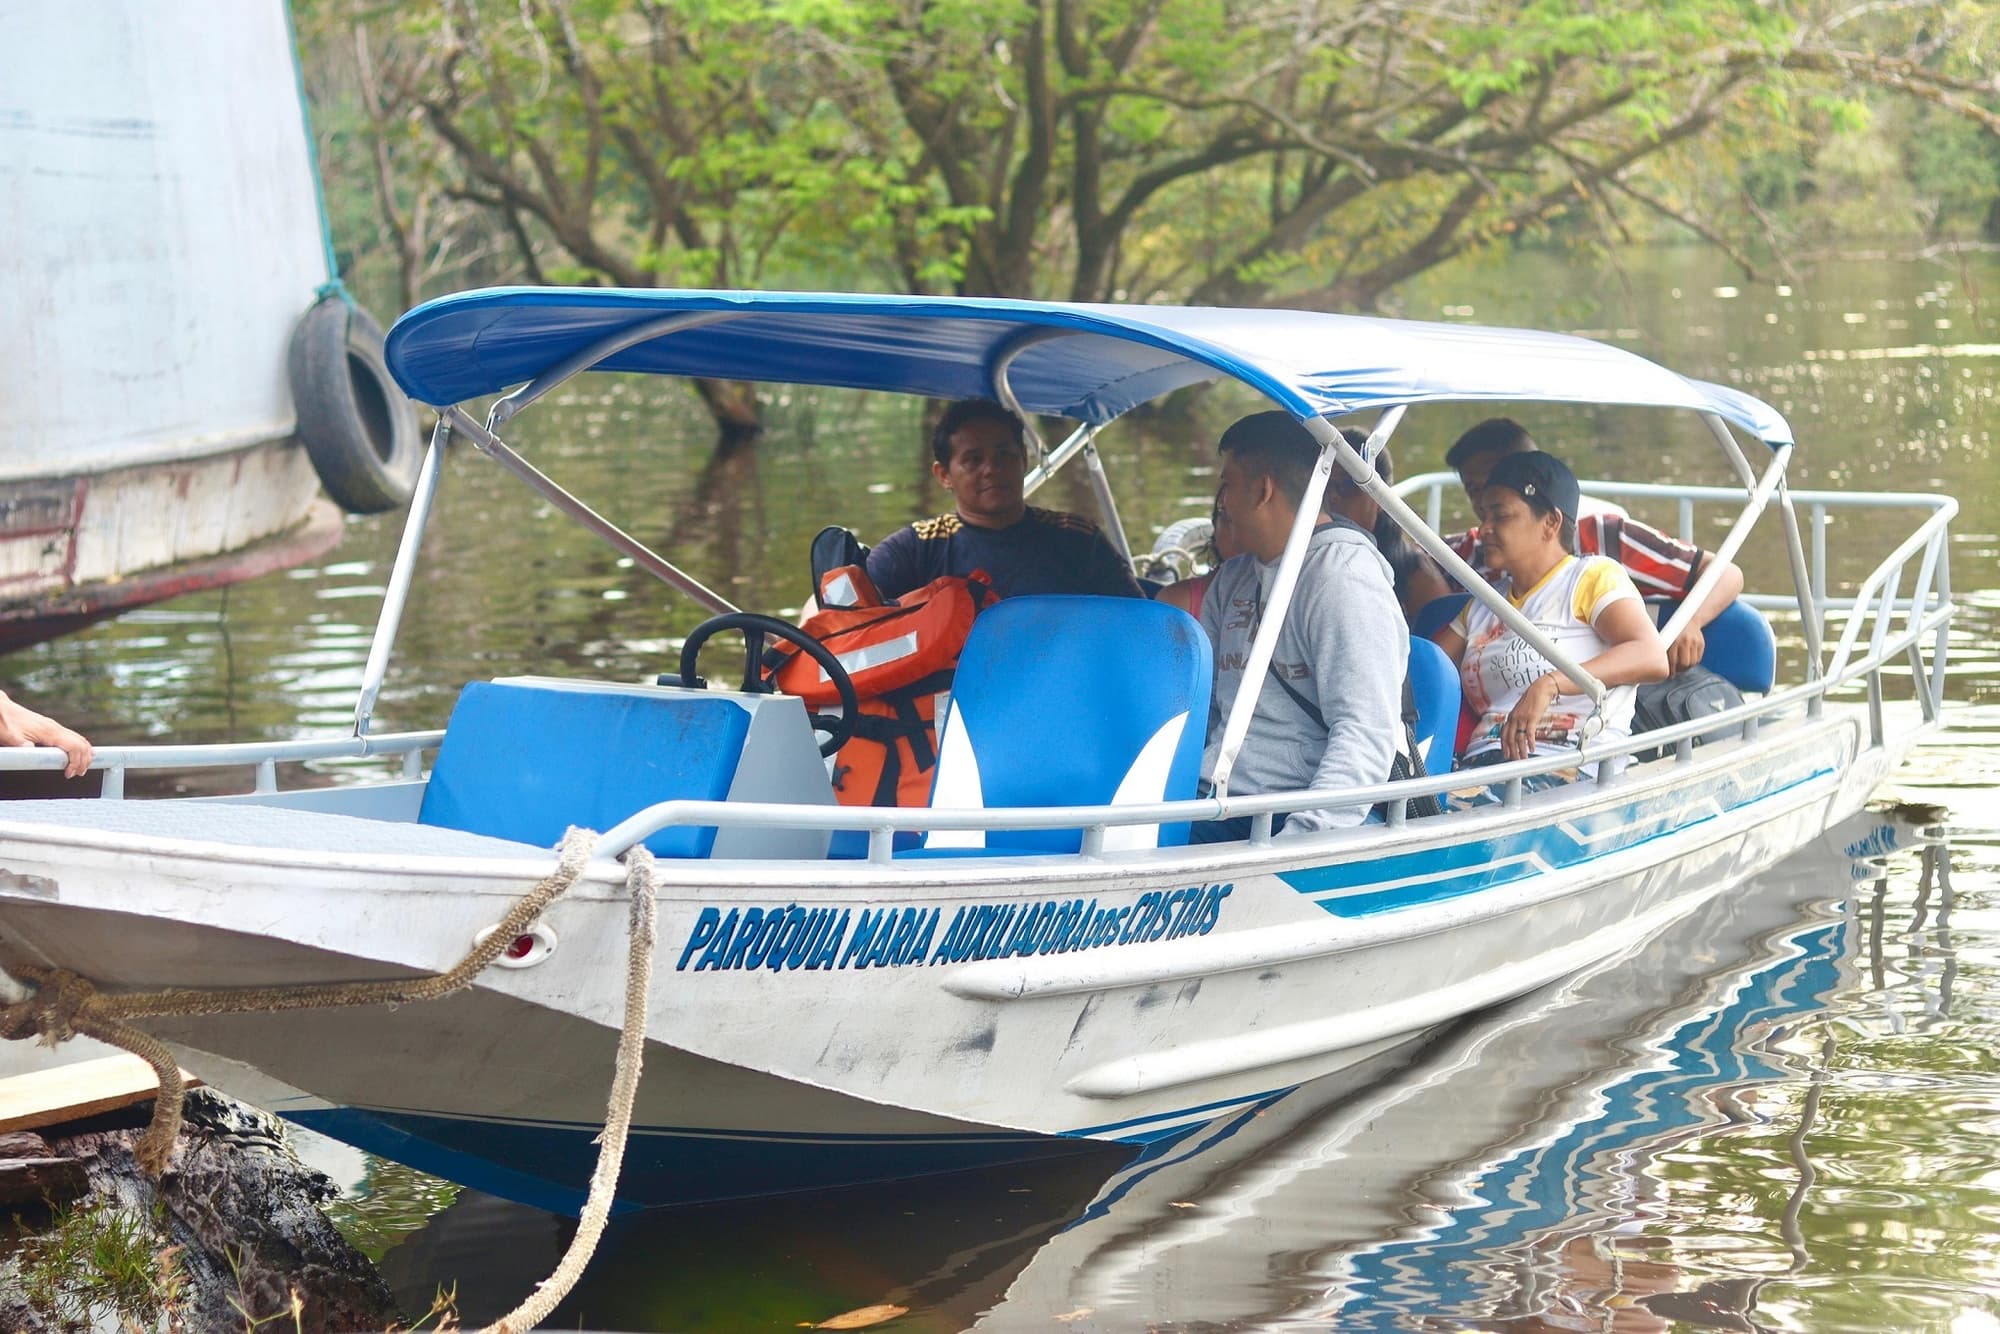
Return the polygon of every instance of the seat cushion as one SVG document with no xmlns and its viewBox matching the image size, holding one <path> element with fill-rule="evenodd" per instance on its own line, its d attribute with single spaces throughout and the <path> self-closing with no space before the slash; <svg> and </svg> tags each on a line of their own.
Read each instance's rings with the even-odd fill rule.
<svg viewBox="0 0 2000 1334">
<path fill-rule="evenodd" d="M 603 831 L 653 803 L 675 799 L 726 800 L 748 732 L 749 712 L 731 700 L 691 691 L 610 691 L 477 681 L 465 687 L 448 723 L 419 816 L 420 822 L 544 846 L 556 844 L 571 824 Z M 706 858 L 714 845 L 715 827 L 674 826 L 657 832 L 645 844 L 659 857 Z"/>
<path fill-rule="evenodd" d="M 1417 712 L 1416 735 L 1422 748 L 1426 771 L 1433 774 L 1448 771 L 1452 765 L 1462 698 L 1462 686 L 1458 668 L 1435 642 L 1412 635 L 1407 671 Z"/>
<path fill-rule="evenodd" d="M 1079 596 L 1033 596 L 1005 600 L 980 614 L 958 664 L 949 716 L 942 731 L 932 806 L 981 808 L 1148 803 L 1192 798 L 1198 779 L 1212 680 L 1211 646 L 1198 623 L 1178 609 L 1146 600 Z M 930 849 L 979 846 L 994 850 L 1062 852 L 1080 848 L 1080 829 L 1004 831 L 934 831 L 924 845 Z M 1115 826 L 1106 832 L 1106 849 L 1183 843 L 1188 826 Z"/>
<path fill-rule="evenodd" d="M 1776 665 L 1775 634 L 1760 611 L 1738 598 L 1703 628 L 1704 646 L 1702 665 L 1729 681 L 1743 692 L 1768 693 L 1774 684 Z M 1663 626 L 1680 604 L 1671 602 L 1658 606 L 1656 623 Z"/>
</svg>

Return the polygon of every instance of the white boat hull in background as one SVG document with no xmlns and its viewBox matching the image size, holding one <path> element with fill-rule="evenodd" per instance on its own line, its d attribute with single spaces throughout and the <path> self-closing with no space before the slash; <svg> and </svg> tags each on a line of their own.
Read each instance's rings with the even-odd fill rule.
<svg viewBox="0 0 2000 1334">
<path fill-rule="evenodd" d="M 47 637 L 122 608 L 296 564 L 327 550 L 339 537 L 338 515 L 315 501 L 320 483 L 295 431 L 285 358 L 293 329 L 328 277 L 311 154 L 285 9 L 278 0 L 213 0 L 196 21 L 183 7 L 126 0 L 91 5 L 88 15 L 27 0 L 0 0 L 0 236 L 0 290 L 12 315 L 0 330 L 0 646 Z"/>
</svg>

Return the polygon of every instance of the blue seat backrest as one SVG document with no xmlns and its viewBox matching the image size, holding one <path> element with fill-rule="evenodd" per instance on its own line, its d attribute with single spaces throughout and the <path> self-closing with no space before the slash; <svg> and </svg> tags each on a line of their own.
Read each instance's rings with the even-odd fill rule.
<svg viewBox="0 0 2000 1334">
<path fill-rule="evenodd" d="M 1776 636 L 1761 612 L 1738 598 L 1703 628 L 1705 644 L 1701 663 L 1745 692 L 1768 693 L 1774 684 L 1776 667 Z M 1680 604 L 1672 601 L 1657 608 L 1657 623 L 1663 625 Z"/>
<path fill-rule="evenodd" d="M 1088 596 L 1028 596 L 1000 601 L 976 619 L 956 670 L 950 711 L 942 731 L 931 805 L 941 807 L 1006 807 L 1145 803 L 1193 798 L 1199 779 L 1212 687 L 1212 655 L 1207 637 L 1193 618 L 1173 607 L 1147 600 Z M 1080 848 L 1080 829 L 963 833 L 933 831 L 924 852 L 976 845 L 991 850 L 1062 852 Z M 1185 844 L 1187 824 L 1106 829 L 1105 848 Z"/>
<path fill-rule="evenodd" d="M 1416 734 L 1423 749 L 1426 773 L 1437 774 L 1450 769 L 1452 763 L 1462 696 L 1462 688 L 1459 670 L 1443 650 L 1429 639 L 1412 635 L 1408 667 L 1410 684 L 1417 711 Z"/>
<path fill-rule="evenodd" d="M 727 799 L 749 727 L 749 712 L 726 698 L 706 699 L 696 692 L 658 694 L 474 682 L 464 688 L 449 720 L 420 810 L 419 822 L 543 846 L 554 847 L 571 824 L 603 831 L 652 803 L 673 799 Z M 658 832 L 645 843 L 659 857 L 700 858 L 710 855 L 715 827 L 676 826 Z"/>
<path fill-rule="evenodd" d="M 1414 637 L 1427 639 L 1451 623 L 1470 600 L 1470 595 L 1463 592 L 1441 595 L 1423 606 L 1410 621 L 1410 632 Z"/>
</svg>

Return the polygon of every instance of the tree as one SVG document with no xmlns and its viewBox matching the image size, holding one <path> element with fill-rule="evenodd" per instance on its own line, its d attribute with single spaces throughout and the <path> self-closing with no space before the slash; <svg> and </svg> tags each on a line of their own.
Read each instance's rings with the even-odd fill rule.
<svg viewBox="0 0 2000 1334">
<path fill-rule="evenodd" d="M 631 287 L 752 283 L 770 234 L 784 227 L 781 213 L 744 207 L 746 188 L 763 187 L 807 146 L 806 127 L 768 106 L 756 83 L 763 56 L 756 30 L 723 23 L 684 29 L 671 8 L 657 3 L 613 4 L 595 0 L 531 0 L 515 5 L 439 0 L 391 11 L 361 0 L 315 0 L 301 4 L 301 29 L 318 64 L 329 41 L 351 38 L 356 49 L 417 50 L 420 56 L 368 66 L 357 85 L 377 163 L 386 163 L 390 126 L 415 120 L 436 152 L 401 163 L 421 181 L 410 191 L 421 201 L 427 191 L 481 210 L 514 251 L 519 275 L 531 282 L 602 282 Z M 727 437 L 738 439 L 757 429 L 755 399 L 746 385 L 704 380 L 696 386 Z M 404 192 L 391 184 L 377 189 L 389 233 L 405 251 L 417 243 L 398 203 Z"/>
<path fill-rule="evenodd" d="M 531 279 L 732 286 L 826 285 L 965 294 L 1371 308 L 1403 280 L 1465 252 L 1527 236 L 1619 240 L 1642 218 L 1686 228 L 1747 258 L 1763 224 L 1739 175 L 1715 166 L 1810 132 L 1814 116 L 1893 95 L 1995 140 L 1994 7 L 1943 0 L 1838 9 L 1825 0 L 1780 7 L 1735 0 L 1474 0 L 1446 9 L 1410 0 L 455 0 L 423 0 L 393 12 L 352 8 L 356 0 L 314 0 L 355 26 L 426 44 L 427 60 L 398 67 L 381 104 L 413 108 L 440 151 L 411 167 L 499 222 Z M 705 387 L 720 421 L 755 415 L 744 386 Z"/>
<path fill-rule="evenodd" d="M 1975 78 L 1997 22 L 1991 8 L 1939 4 L 1806 12 L 1706 0 L 1601 4 L 1555 0 L 1442 9 L 1413 3 L 1223 5 L 1142 0 L 1019 0 L 1010 8 L 963 11 L 943 3 L 881 5 L 870 25 L 888 35 L 882 74 L 946 199 L 966 216 L 964 291 L 1249 305 L 1273 299 L 1341 308 L 1371 308 L 1400 281 L 1466 251 L 1581 215 L 1606 234 L 1621 233 L 1638 212 L 1667 218 L 1739 253 L 1757 219 L 1740 206 L 1717 213 L 1671 202 L 1660 178 L 1676 181 L 1702 146 L 1790 133 L 1802 109 L 1885 89 L 1995 133 L 2000 121 L 1976 99 L 1997 86 Z M 967 96 L 985 79 L 991 96 Z"/>
<path fill-rule="evenodd" d="M 402 90 L 422 81 L 431 59 L 430 47 L 383 24 L 360 22 L 341 5 L 308 1 L 297 6 L 296 23 L 308 56 L 304 70 L 332 230 L 346 280 L 401 311 L 441 288 L 504 280 L 520 271 L 506 256 L 512 243 L 482 207 L 444 192 L 443 145 L 425 130 Z"/>
</svg>

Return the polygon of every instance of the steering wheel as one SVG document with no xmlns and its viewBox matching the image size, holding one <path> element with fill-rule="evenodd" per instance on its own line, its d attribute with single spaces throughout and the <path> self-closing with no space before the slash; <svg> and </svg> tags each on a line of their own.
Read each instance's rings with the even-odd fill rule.
<svg viewBox="0 0 2000 1334">
<path fill-rule="evenodd" d="M 839 696 L 842 714 L 809 713 L 806 718 L 815 730 L 829 734 L 819 747 L 822 756 L 832 756 L 851 737 L 860 715 L 859 698 L 849 673 L 825 645 L 801 629 L 777 618 L 749 612 L 730 612 L 714 616 L 697 627 L 685 641 L 680 664 L 680 684 L 687 688 L 704 688 L 706 684 L 696 671 L 699 651 L 714 634 L 731 629 L 743 630 L 746 643 L 746 662 L 741 688 L 745 693 L 775 693 L 772 685 L 764 679 L 762 668 L 763 638 L 767 634 L 795 645 L 820 665 Z"/>
</svg>

